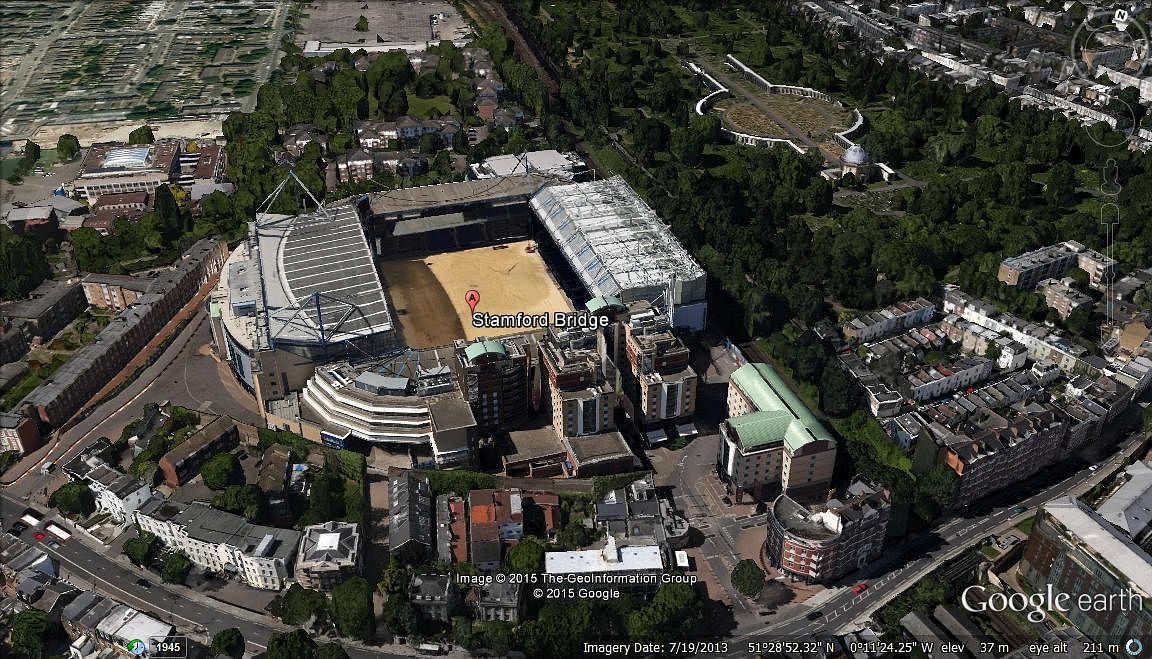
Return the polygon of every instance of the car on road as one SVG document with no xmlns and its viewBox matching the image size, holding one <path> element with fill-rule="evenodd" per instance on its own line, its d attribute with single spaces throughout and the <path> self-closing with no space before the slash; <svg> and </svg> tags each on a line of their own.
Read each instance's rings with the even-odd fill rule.
<svg viewBox="0 0 1152 659">
<path fill-rule="evenodd" d="M 40 531 L 36 531 L 35 533 L 34 531 L 33 538 L 37 541 L 42 541 L 46 537 L 44 533 Z"/>
<path fill-rule="evenodd" d="M 142 578 L 138 578 L 135 582 L 137 586 L 140 586 L 141 588 L 148 589 L 153 585 L 147 580 Z"/>
<path fill-rule="evenodd" d="M 53 540 L 51 540 L 46 543 L 48 547 L 52 548 L 53 549 L 59 549 L 61 545 L 57 541 Z"/>
<path fill-rule="evenodd" d="M 861 582 L 852 587 L 852 593 L 860 593 L 866 590 L 868 586 L 866 582 Z"/>
<path fill-rule="evenodd" d="M 41 472 L 44 476 L 53 472 L 56 466 L 55 462 L 50 461 L 45 463 L 41 469 Z"/>
<path fill-rule="evenodd" d="M 1092 465 L 1088 468 L 1090 472 L 1093 472 L 1099 469 L 1100 465 Z"/>
<path fill-rule="evenodd" d="M 1012 510 L 1013 515 L 1018 515 L 1027 511 L 1027 507 L 1023 506 L 1015 506 Z"/>
<path fill-rule="evenodd" d="M 816 620 L 823 617 L 824 613 L 820 610 L 816 610 L 809 613 L 804 617 L 809 620 Z"/>
</svg>

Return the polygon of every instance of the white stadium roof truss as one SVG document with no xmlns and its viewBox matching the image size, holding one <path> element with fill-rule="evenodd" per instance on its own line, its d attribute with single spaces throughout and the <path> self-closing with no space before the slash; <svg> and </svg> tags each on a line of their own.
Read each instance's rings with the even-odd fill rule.
<svg viewBox="0 0 1152 659">
<path fill-rule="evenodd" d="M 618 176 L 595 182 L 546 187 L 531 201 L 556 243 L 594 295 L 620 295 L 623 290 L 643 288 L 666 288 L 676 279 L 694 279 L 703 276 L 703 271 L 672 235 L 667 225 Z"/>
</svg>

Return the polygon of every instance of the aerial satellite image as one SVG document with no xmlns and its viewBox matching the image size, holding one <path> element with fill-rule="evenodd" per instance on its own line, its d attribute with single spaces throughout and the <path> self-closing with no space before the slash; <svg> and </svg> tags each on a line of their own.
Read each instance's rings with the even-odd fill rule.
<svg viewBox="0 0 1152 659">
<path fill-rule="evenodd" d="M 392 659 L 427 656 L 527 659 L 1152 659 L 1152 0 L 6 0 L 0 3 L 0 658 L 27 659 Z"/>
</svg>

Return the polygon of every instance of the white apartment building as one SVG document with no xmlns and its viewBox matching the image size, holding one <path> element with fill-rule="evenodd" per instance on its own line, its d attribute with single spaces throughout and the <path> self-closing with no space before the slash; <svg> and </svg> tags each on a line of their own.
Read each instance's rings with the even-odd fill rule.
<svg viewBox="0 0 1152 659">
<path fill-rule="evenodd" d="M 203 568 L 232 576 L 252 587 L 271 590 L 280 590 L 286 587 L 293 573 L 292 566 L 301 538 L 300 531 L 253 525 L 242 517 L 214 509 L 204 503 L 178 504 L 153 497 L 134 515 L 141 529 L 155 534 L 165 546 L 183 553 L 195 564 Z"/>
<path fill-rule="evenodd" d="M 145 482 L 112 469 L 106 466 L 96 466 L 84 477 L 94 495 L 97 511 L 109 513 L 118 522 L 122 523 L 131 520 L 135 511 L 152 497 L 152 489 Z"/>
</svg>

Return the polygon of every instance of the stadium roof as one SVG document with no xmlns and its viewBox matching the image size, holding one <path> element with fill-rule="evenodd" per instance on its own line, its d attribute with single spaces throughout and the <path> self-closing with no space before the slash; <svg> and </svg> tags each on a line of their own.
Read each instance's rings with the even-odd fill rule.
<svg viewBox="0 0 1152 659">
<path fill-rule="evenodd" d="M 745 449 L 754 448 L 771 443 L 783 441 L 789 450 L 794 452 L 804 445 L 817 440 L 833 440 L 832 436 L 797 396 L 788 387 L 781 377 L 767 364 L 749 362 L 732 373 L 731 380 L 756 405 L 756 412 L 731 418 L 727 422 L 737 433 Z"/>
<path fill-rule="evenodd" d="M 506 201 L 524 201 L 553 179 L 546 176 L 534 174 L 525 176 L 514 176 L 405 188 L 374 193 L 369 196 L 369 204 L 373 215 L 399 214 L 409 216 L 416 216 L 432 210 L 456 207 L 480 203 L 490 203 Z"/>
<path fill-rule="evenodd" d="M 269 333 L 273 341 L 334 343 L 392 330 L 392 320 L 381 282 L 355 206 L 347 205 L 328 210 L 327 216 L 322 214 L 293 216 L 257 224 L 259 258 L 264 299 L 268 314 Z"/>
<path fill-rule="evenodd" d="M 704 272 L 672 234 L 670 229 L 619 176 L 603 180 L 545 187 L 529 202 L 554 240 L 593 296 L 615 296 L 626 300 L 633 296 L 624 296 L 621 292 L 642 289 L 664 289 L 674 279 L 684 282 L 704 279 Z"/>
<path fill-rule="evenodd" d="M 470 363 L 480 356 L 488 354 L 492 354 L 507 355 L 507 351 L 503 343 L 498 340 L 492 339 L 485 340 L 481 339 L 469 344 L 465 349 L 465 356 Z"/>
</svg>

